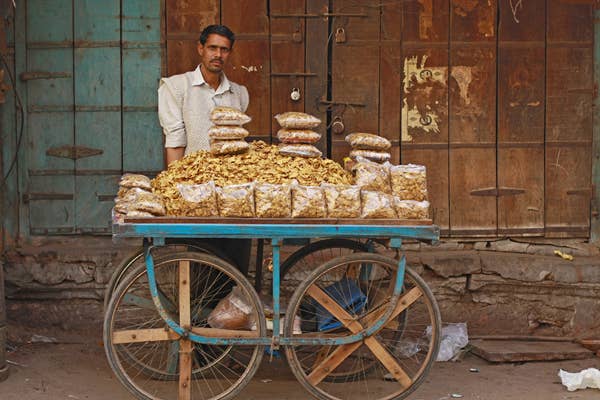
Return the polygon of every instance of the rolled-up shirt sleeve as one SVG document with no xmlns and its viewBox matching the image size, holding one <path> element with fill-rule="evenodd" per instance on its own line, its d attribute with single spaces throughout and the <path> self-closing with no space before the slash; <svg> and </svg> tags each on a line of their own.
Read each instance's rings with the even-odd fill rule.
<svg viewBox="0 0 600 400">
<path fill-rule="evenodd" d="M 183 104 L 183 93 L 177 90 L 176 86 L 167 78 L 161 79 L 158 91 L 158 112 L 159 120 L 165 136 L 165 148 L 187 147 L 187 140 L 182 108 Z"/>
<path fill-rule="evenodd" d="M 240 100 L 242 108 L 241 111 L 246 112 L 247 109 L 249 104 L 249 94 L 247 89 L 245 86 L 241 86 Z"/>
</svg>

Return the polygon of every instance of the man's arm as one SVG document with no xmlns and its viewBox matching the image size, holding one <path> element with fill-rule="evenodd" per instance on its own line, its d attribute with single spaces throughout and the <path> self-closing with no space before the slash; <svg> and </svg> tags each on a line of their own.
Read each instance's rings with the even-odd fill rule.
<svg viewBox="0 0 600 400">
<path fill-rule="evenodd" d="M 182 84 L 180 76 L 170 78 L 162 79 L 158 91 L 158 112 L 159 120 L 165 135 L 165 156 L 167 166 L 174 161 L 181 159 L 184 155 L 187 142 L 186 134 L 182 111 L 183 95 L 181 87 Z"/>
<path fill-rule="evenodd" d="M 176 147 L 172 148 L 167 148 L 165 149 L 166 153 L 166 161 L 167 167 L 173 162 L 183 158 L 185 150 L 185 147 Z"/>
</svg>

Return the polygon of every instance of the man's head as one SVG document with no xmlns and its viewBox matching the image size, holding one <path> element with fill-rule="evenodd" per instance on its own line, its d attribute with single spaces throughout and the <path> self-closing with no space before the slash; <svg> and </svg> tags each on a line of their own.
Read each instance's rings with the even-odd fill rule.
<svg viewBox="0 0 600 400">
<path fill-rule="evenodd" d="M 219 73 L 223 70 L 233 46 L 235 39 L 234 33 L 227 27 L 223 25 L 210 25 L 203 30 L 200 36 L 197 49 L 200 56 L 202 65 L 209 71 L 215 73 Z"/>
</svg>

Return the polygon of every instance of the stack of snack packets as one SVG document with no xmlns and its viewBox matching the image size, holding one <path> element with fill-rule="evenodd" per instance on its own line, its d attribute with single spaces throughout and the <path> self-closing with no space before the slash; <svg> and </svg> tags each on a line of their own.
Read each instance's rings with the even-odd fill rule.
<svg viewBox="0 0 600 400">
<path fill-rule="evenodd" d="M 215 125 L 211 127 L 208 132 L 210 145 L 210 152 L 214 155 L 224 155 L 244 153 L 248 150 L 249 145 L 244 139 L 248 136 L 249 132 L 241 126 L 251 121 L 249 116 L 237 109 L 232 107 L 218 106 L 211 111 L 210 120 Z"/>
<path fill-rule="evenodd" d="M 166 212 L 161 196 L 152 192 L 151 180 L 146 176 L 138 174 L 128 174 L 123 175 L 119 183 L 119 189 L 113 210 L 113 222 L 117 223 L 121 223 L 125 217 L 136 218 L 142 218 L 158 216 L 164 216 Z"/>
<path fill-rule="evenodd" d="M 298 112 L 287 112 L 274 116 L 282 128 L 278 131 L 277 135 L 280 142 L 279 149 L 279 153 L 283 155 L 304 157 L 307 158 L 321 157 L 322 153 L 314 144 L 319 141 L 321 135 L 313 130 L 322 122 L 319 119 L 309 114 Z"/>
<path fill-rule="evenodd" d="M 355 159 L 358 157 L 362 157 L 375 162 L 385 162 L 390 160 L 391 156 L 389 150 L 391 147 L 391 142 L 385 138 L 374 134 L 357 132 L 358 133 L 352 133 L 346 136 L 345 141 L 351 145 L 352 149 L 350 153 L 350 158 Z"/>
</svg>

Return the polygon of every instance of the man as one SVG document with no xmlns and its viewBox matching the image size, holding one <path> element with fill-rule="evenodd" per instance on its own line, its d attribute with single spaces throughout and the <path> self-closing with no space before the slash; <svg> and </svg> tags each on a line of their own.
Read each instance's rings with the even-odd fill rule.
<svg viewBox="0 0 600 400">
<path fill-rule="evenodd" d="M 159 120 L 165 136 L 166 163 L 169 164 L 199 150 L 209 150 L 208 130 L 212 125 L 209 116 L 214 106 L 227 106 L 237 108 L 245 112 L 249 102 L 249 96 L 246 87 L 229 81 L 223 71 L 233 48 L 235 37 L 233 32 L 228 27 L 221 25 L 210 25 L 201 32 L 197 49 L 201 62 L 194 71 L 161 79 L 158 94 L 159 99 L 158 106 Z M 243 273 L 247 275 L 251 244 L 251 240 L 202 239 L 202 242 L 218 248 L 227 254 L 230 261 L 234 263 Z"/>
<path fill-rule="evenodd" d="M 234 34 L 228 27 L 221 25 L 211 25 L 202 30 L 197 48 L 201 64 L 193 71 L 161 79 L 159 90 L 159 119 L 165 135 L 166 160 L 168 164 L 196 151 L 209 149 L 208 130 L 212 124 L 209 119 L 210 113 L 215 106 L 228 106 L 237 108 L 245 112 L 249 102 L 249 96 L 246 87 L 229 81 L 223 72 L 225 66 L 232 51 L 235 38 Z"/>
</svg>

